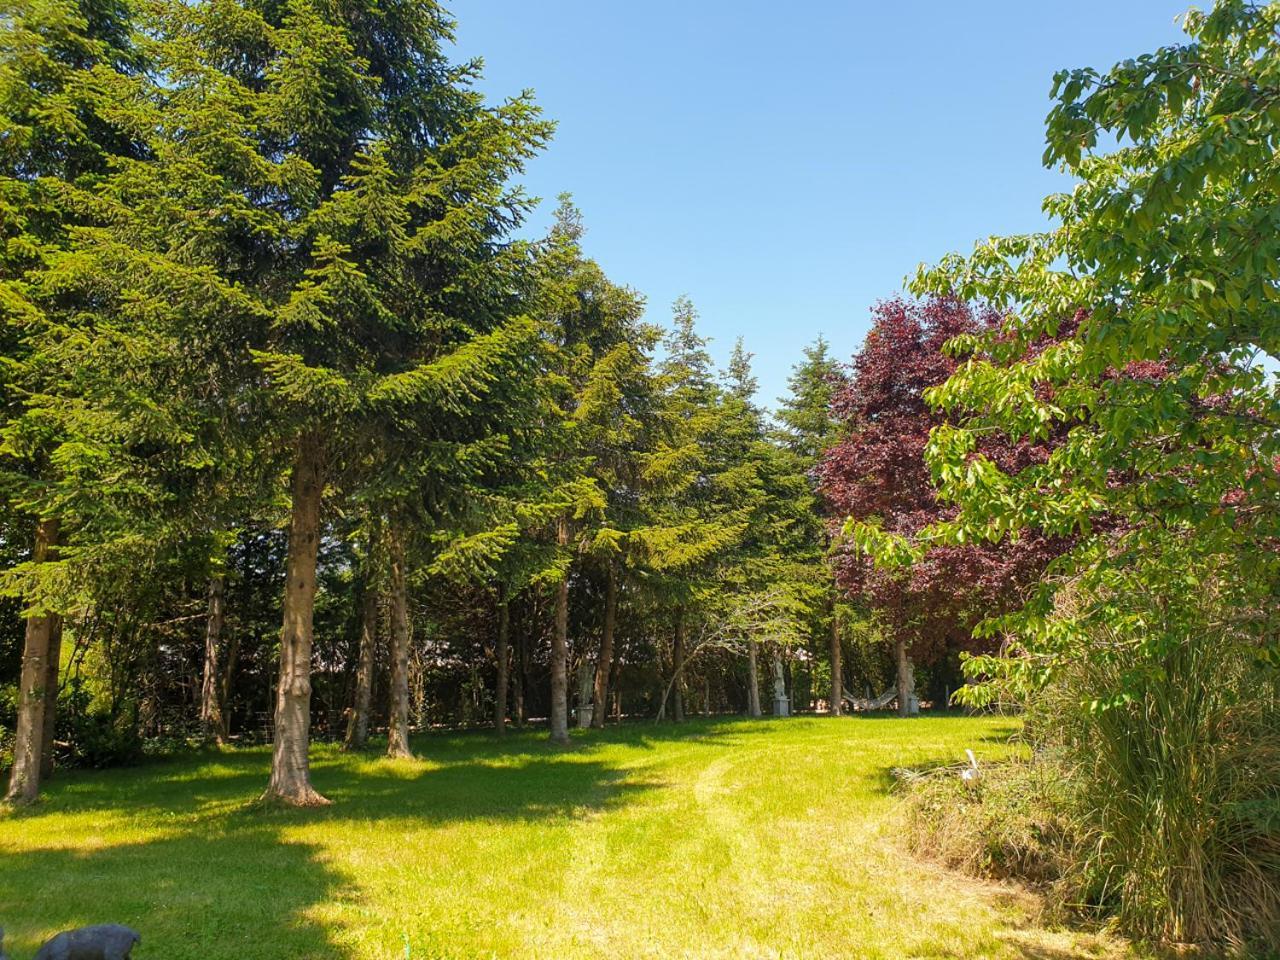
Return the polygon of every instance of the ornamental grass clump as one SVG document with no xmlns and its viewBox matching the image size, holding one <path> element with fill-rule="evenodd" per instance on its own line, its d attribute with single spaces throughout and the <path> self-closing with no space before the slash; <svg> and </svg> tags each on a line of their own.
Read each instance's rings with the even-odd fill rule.
<svg viewBox="0 0 1280 960">
<path fill-rule="evenodd" d="M 1117 654 L 1107 658 L 1079 658 L 1046 690 L 1037 709 L 1065 755 L 1071 789 L 1065 792 L 1075 830 L 1058 889 L 1064 903 L 1115 916 L 1126 931 L 1146 940 L 1280 951 L 1280 714 L 1276 672 L 1258 663 L 1242 646 L 1205 624 L 1171 640 L 1164 656 L 1146 661 L 1118 630 L 1097 637 Z M 1124 690 L 1110 704 L 1086 699 L 1090 690 Z"/>
</svg>

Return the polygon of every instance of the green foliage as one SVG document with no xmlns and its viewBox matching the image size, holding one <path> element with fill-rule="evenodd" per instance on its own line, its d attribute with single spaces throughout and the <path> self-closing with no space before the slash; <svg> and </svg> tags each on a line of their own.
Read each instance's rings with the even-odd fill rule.
<svg viewBox="0 0 1280 960">
<path fill-rule="evenodd" d="M 915 290 L 984 301 L 1005 314 L 1001 331 L 952 342 L 963 361 L 952 378 L 926 396 L 949 420 L 933 432 L 927 454 L 941 496 L 956 512 L 907 541 L 866 525 L 855 530 L 858 545 L 887 566 L 914 562 L 938 545 L 1010 540 L 1030 531 L 1069 536 L 1074 544 L 1024 609 L 980 628 L 1007 639 L 1004 655 L 970 660 L 968 671 L 989 681 L 962 691 L 971 704 L 1006 696 L 1050 704 L 1044 737 L 1065 737 L 1075 789 L 1070 812 L 1081 835 L 1070 864 L 1077 890 L 1143 937 L 1210 943 L 1262 940 L 1273 950 L 1277 911 L 1275 716 L 1277 696 L 1275 601 L 1280 505 L 1280 389 L 1267 364 L 1280 354 L 1277 284 L 1275 142 L 1280 78 L 1279 6 L 1225 1 L 1185 17 L 1188 42 L 1118 64 L 1104 75 L 1085 68 L 1056 76 L 1046 155 L 1078 179 L 1073 192 L 1045 202 L 1059 226 L 1043 234 L 990 240 L 917 275 Z M 983 432 L 1020 442 L 1059 438 L 1048 459 L 1010 473 L 974 451 Z"/>
</svg>

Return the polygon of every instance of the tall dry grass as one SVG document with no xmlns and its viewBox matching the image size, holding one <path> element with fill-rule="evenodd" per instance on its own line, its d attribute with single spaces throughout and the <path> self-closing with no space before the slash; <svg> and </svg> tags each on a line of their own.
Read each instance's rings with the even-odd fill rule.
<svg viewBox="0 0 1280 960">
<path fill-rule="evenodd" d="M 1077 906 L 1114 915 L 1127 932 L 1145 939 L 1238 949 L 1257 948 L 1280 952 L 1280 717 L 1275 676 L 1229 638 L 1204 634 L 1182 638 L 1156 665 L 1120 656 L 1080 659 L 1063 671 L 1035 706 L 1036 728 L 1063 762 L 1074 829 L 1058 890 Z M 1100 709 L 1089 699 L 1094 691 L 1124 689 L 1129 696 Z M 1114 649 L 1123 651 L 1122 638 L 1110 637 Z"/>
</svg>

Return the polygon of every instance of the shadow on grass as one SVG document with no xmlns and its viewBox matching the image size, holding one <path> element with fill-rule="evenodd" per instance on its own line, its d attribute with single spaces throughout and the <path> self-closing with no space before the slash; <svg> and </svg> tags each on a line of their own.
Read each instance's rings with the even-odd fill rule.
<svg viewBox="0 0 1280 960">
<path fill-rule="evenodd" d="M 286 841 L 275 828 L 248 825 L 230 834 L 223 831 L 188 830 L 150 840 L 102 848 L 46 849 L 6 854 L 0 867 L 0 922 L 7 928 L 7 947 L 15 958 L 33 956 L 41 942 L 58 931 L 97 922 L 124 922 L 143 932 L 139 956 L 184 960 L 217 956 L 251 958 L 336 958 L 348 956 L 331 938 L 329 930 L 306 915 L 313 906 L 342 895 L 342 880 L 325 867 L 312 846 Z"/>
<path fill-rule="evenodd" d="M 312 780 L 334 805 L 310 810 L 259 807 L 253 802 L 266 780 L 270 758 L 265 750 L 207 753 L 131 770 L 69 776 L 52 784 L 47 801 L 32 810 L 0 815 L 0 836 L 19 837 L 19 845 L 0 844 L 0 925 L 8 928 L 10 953 L 16 958 L 32 956 L 41 941 L 59 930 L 96 922 L 127 922 L 144 934 L 139 956 L 177 960 L 218 957 L 252 960 L 352 957 L 319 908 L 361 897 L 359 886 L 332 867 L 329 850 L 296 840 L 298 829 L 359 823 L 394 833 L 419 826 L 482 821 L 564 821 L 617 807 L 659 784 L 592 756 L 589 743 L 580 751 L 553 751 L 533 739 L 499 743 L 496 739 L 470 736 L 438 742 L 429 736 L 414 743 L 428 759 L 392 763 L 371 755 L 344 755 L 325 745 L 315 751 Z M 23 829 L 48 831 L 51 839 L 33 848 L 20 842 Z M 61 817 L 74 817 L 65 847 L 56 831 Z"/>
</svg>

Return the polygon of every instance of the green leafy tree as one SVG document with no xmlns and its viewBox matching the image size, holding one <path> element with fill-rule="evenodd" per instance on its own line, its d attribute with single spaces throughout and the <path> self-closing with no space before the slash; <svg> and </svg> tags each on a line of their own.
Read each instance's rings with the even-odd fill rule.
<svg viewBox="0 0 1280 960">
<path fill-rule="evenodd" d="M 1017 539 L 1030 529 L 1076 538 L 1029 606 L 986 627 L 1013 639 L 1008 656 L 974 659 L 968 669 L 994 682 L 965 691 L 979 701 L 1006 690 L 1054 700 L 1064 748 L 1076 751 L 1082 800 L 1076 810 L 1089 841 L 1080 874 L 1097 878 L 1087 897 L 1103 890 L 1127 927 L 1142 936 L 1217 944 L 1257 939 L 1276 949 L 1275 827 L 1234 813 L 1274 801 L 1276 695 L 1275 592 L 1280 511 L 1280 393 L 1267 365 L 1280 355 L 1280 242 L 1272 225 L 1280 198 L 1274 144 L 1280 120 L 1280 5 L 1225 1 L 1183 18 L 1188 40 L 1101 71 L 1082 69 L 1057 74 L 1045 158 L 1077 178 L 1075 190 L 1045 202 L 1058 226 L 1040 234 L 992 239 L 917 275 L 915 289 L 986 301 L 1005 315 L 999 332 L 962 338 L 953 349 L 965 359 L 947 382 L 926 394 L 948 421 L 934 430 L 926 453 L 941 496 L 956 512 L 905 542 L 864 526 L 856 536 L 884 564 L 913 561 L 938 546 Z M 1033 444 L 1056 432 L 1063 436 L 1044 461 L 1007 471 L 979 452 L 980 435 Z"/>
<path fill-rule="evenodd" d="M 592 696 L 598 695 L 597 713 L 602 719 L 616 614 L 618 577 L 629 533 L 638 520 L 632 494 L 655 392 L 648 360 L 657 332 L 640 321 L 644 303 L 634 292 L 612 284 L 596 264 L 581 254 L 583 230 L 580 214 L 566 195 L 561 200 L 546 259 L 548 302 L 545 331 L 553 350 L 549 389 L 555 415 L 547 424 L 545 471 L 549 486 L 546 500 L 552 504 L 556 553 L 552 565 L 556 594 L 551 663 L 551 739 L 564 743 L 568 737 L 568 630 L 571 581 L 588 565 L 600 569 L 606 584 L 600 653 L 594 677 L 585 638 L 578 644 L 581 717 Z"/>
</svg>

